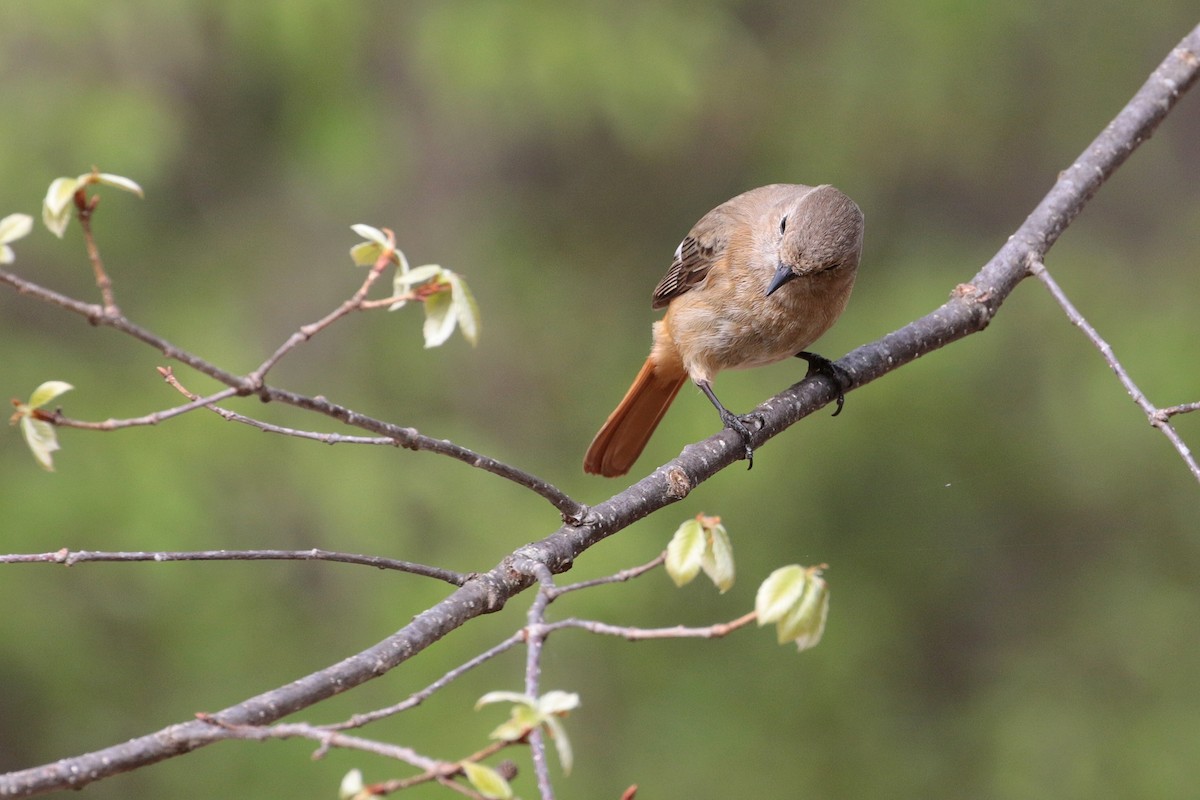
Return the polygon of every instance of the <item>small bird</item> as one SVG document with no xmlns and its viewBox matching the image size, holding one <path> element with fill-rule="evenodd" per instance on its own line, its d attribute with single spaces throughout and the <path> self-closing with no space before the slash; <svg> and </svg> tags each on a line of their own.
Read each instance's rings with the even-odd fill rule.
<svg viewBox="0 0 1200 800">
<path fill-rule="evenodd" d="M 685 381 L 690 378 L 716 407 L 724 425 L 739 432 L 745 443 L 747 460 L 752 464 L 751 434 L 741 418 L 728 411 L 713 393 L 712 382 L 719 370 L 755 367 L 798 356 L 809 361 L 811 369 L 830 371 L 831 362 L 803 350 L 829 329 L 842 312 L 851 293 L 861 253 L 864 221 L 862 211 L 847 195 L 829 185 L 774 184 L 753 189 L 728 200 L 703 216 L 678 246 L 668 272 L 652 293 L 652 308 L 668 308 L 664 317 L 653 325 L 653 349 L 627 393 L 594 438 L 584 458 L 584 472 L 612 477 L 626 474 L 633 465 Z"/>
</svg>

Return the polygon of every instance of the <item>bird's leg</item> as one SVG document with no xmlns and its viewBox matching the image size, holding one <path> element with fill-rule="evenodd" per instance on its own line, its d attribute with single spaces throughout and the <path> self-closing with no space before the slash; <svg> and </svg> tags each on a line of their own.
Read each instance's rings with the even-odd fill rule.
<svg viewBox="0 0 1200 800">
<path fill-rule="evenodd" d="M 814 353 L 806 351 L 801 351 L 795 356 L 808 362 L 808 368 L 805 378 L 820 374 L 827 377 L 832 381 L 837 389 L 836 409 L 832 416 L 836 416 L 841 413 L 845 402 L 844 389 L 851 384 L 852 378 L 847 371 L 829 359 Z"/>
<path fill-rule="evenodd" d="M 742 437 L 749 470 L 753 465 L 753 450 L 751 444 L 751 433 L 741 418 L 726 409 L 718 399 L 707 381 L 696 381 L 697 384 L 718 411 L 724 426 L 734 430 Z"/>
</svg>

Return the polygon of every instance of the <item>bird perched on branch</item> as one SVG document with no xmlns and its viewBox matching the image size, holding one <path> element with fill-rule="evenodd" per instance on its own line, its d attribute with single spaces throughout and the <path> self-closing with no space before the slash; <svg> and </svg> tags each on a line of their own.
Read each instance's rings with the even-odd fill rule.
<svg viewBox="0 0 1200 800">
<path fill-rule="evenodd" d="M 848 196 L 830 185 L 772 184 L 742 193 L 704 214 L 680 244 L 668 272 L 652 293 L 652 308 L 667 308 L 665 316 L 654 324 L 652 351 L 626 394 L 595 437 L 584 458 L 584 472 L 612 477 L 627 474 L 685 381 L 690 378 L 717 408 L 723 424 L 741 434 L 752 466 L 751 434 L 742 418 L 728 411 L 713 393 L 712 382 L 719 370 L 763 366 L 795 355 L 808 360 L 811 368 L 831 370 L 830 361 L 803 351 L 833 324 L 847 304 L 860 258 L 864 226 L 862 211 Z"/>
</svg>

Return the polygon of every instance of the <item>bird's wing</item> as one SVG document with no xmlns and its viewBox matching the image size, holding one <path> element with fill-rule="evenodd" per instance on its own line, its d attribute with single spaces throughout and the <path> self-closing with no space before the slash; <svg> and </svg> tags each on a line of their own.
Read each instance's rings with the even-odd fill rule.
<svg viewBox="0 0 1200 800">
<path fill-rule="evenodd" d="M 715 262 L 721 255 L 726 245 L 725 236 L 717 231 L 723 227 L 716 224 L 719 207 L 704 217 L 683 240 L 677 249 L 671 267 L 652 293 L 652 308 L 663 308 L 674 298 L 702 282 Z"/>
</svg>

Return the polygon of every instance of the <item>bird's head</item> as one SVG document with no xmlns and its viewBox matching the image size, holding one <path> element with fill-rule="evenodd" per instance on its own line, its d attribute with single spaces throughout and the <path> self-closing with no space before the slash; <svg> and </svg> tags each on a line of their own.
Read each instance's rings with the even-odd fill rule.
<svg viewBox="0 0 1200 800">
<path fill-rule="evenodd" d="M 864 225 L 862 211 L 848 196 L 830 185 L 822 185 L 799 193 L 779 206 L 778 213 L 768 223 L 777 226 L 778 248 L 778 266 L 765 294 L 769 295 L 794 278 L 834 270 L 856 270 L 860 259 Z"/>
</svg>

